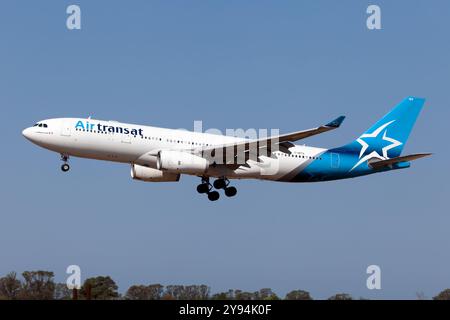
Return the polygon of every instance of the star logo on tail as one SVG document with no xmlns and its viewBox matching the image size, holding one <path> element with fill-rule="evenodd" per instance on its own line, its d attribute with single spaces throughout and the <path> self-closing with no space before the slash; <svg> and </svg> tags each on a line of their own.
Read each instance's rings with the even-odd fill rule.
<svg viewBox="0 0 450 320">
<path fill-rule="evenodd" d="M 366 133 L 360 136 L 356 141 L 362 146 L 359 156 L 359 160 L 353 167 L 350 171 L 351 171 L 358 167 L 359 165 L 372 158 L 377 158 L 381 160 L 389 159 L 388 155 L 388 151 L 403 144 L 399 141 L 387 136 L 387 127 L 396 120 L 393 120 L 384 124 L 375 130 L 371 133 Z M 371 139 L 374 143 L 368 143 Z M 381 147 L 381 154 L 380 156 L 379 151 Z M 383 133 L 381 136 L 381 131 Z"/>
</svg>

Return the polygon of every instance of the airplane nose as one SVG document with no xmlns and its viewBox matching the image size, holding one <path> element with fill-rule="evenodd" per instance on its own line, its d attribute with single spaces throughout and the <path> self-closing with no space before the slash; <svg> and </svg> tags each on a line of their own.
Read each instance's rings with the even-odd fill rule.
<svg viewBox="0 0 450 320">
<path fill-rule="evenodd" d="M 29 128 L 27 128 L 22 131 L 22 135 L 26 138 L 30 140 L 31 136 L 31 129 Z"/>
</svg>

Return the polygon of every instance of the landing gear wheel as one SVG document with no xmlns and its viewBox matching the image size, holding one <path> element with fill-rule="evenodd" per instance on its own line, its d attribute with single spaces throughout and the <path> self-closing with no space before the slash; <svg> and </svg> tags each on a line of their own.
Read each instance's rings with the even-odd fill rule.
<svg viewBox="0 0 450 320">
<path fill-rule="evenodd" d="M 232 197 L 236 195 L 237 193 L 237 189 L 234 187 L 228 187 L 226 188 L 225 189 L 225 195 L 228 197 Z"/>
<path fill-rule="evenodd" d="M 197 192 L 201 194 L 208 193 L 208 192 L 210 189 L 210 188 L 209 184 L 205 183 L 204 183 L 197 185 Z"/>
<path fill-rule="evenodd" d="M 61 166 L 61 170 L 64 172 L 65 172 L 69 171 L 70 167 L 68 163 L 67 163 L 69 159 L 69 156 L 66 154 L 61 154 L 61 160 L 65 163 Z"/>
<path fill-rule="evenodd" d="M 220 195 L 217 191 L 211 191 L 213 192 L 209 192 L 208 195 L 208 199 L 211 201 L 217 201 L 219 199 Z"/>
<path fill-rule="evenodd" d="M 215 180 L 213 184 L 215 189 L 222 189 L 226 188 L 227 184 L 227 181 L 223 179 L 218 179 L 216 180 Z"/>
</svg>

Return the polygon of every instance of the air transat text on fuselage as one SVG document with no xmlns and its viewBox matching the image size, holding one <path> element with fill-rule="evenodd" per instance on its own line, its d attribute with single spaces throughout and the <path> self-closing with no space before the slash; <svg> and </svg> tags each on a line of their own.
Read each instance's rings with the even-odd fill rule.
<svg viewBox="0 0 450 320">
<path fill-rule="evenodd" d="M 100 132 L 103 132 L 118 133 L 127 135 L 130 134 L 134 136 L 143 136 L 143 130 L 142 128 L 138 129 L 132 129 L 125 127 L 118 126 L 106 125 L 99 123 L 91 123 L 88 121 L 84 122 L 80 120 L 76 124 L 75 129 L 88 130 L 95 130 L 95 129 Z"/>
</svg>

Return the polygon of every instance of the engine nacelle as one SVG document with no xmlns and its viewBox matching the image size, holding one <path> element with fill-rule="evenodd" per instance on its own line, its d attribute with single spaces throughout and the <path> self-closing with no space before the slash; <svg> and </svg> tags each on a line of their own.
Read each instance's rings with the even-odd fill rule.
<svg viewBox="0 0 450 320">
<path fill-rule="evenodd" d="M 179 181 L 180 177 L 180 174 L 163 171 L 135 164 L 132 164 L 131 169 L 131 176 L 133 179 L 138 180 L 149 182 L 172 182 Z"/>
<path fill-rule="evenodd" d="M 157 167 L 159 170 L 163 170 L 171 172 L 183 173 L 192 174 L 203 174 L 207 170 L 209 166 L 209 162 L 205 159 L 187 152 L 175 151 L 167 150 L 163 150 L 158 153 L 157 162 Z"/>
</svg>

